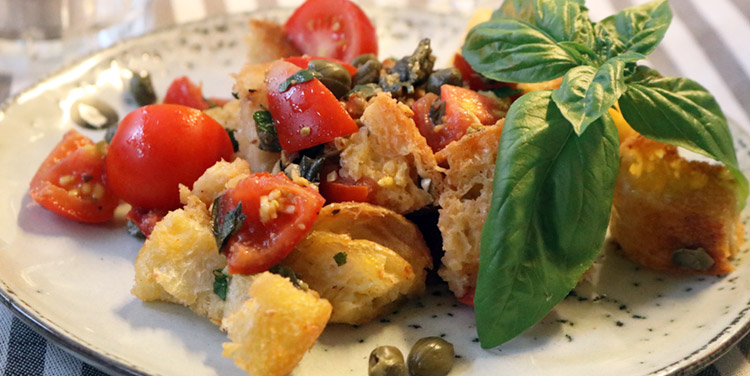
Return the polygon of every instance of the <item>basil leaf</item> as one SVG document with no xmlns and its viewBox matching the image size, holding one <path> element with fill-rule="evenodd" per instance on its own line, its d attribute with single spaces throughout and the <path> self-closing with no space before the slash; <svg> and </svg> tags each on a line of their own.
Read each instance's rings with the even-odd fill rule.
<svg viewBox="0 0 750 376">
<path fill-rule="evenodd" d="M 744 208 L 748 195 L 748 181 L 739 168 L 731 134 L 725 117 L 714 97 L 699 84 L 686 78 L 658 77 L 656 72 L 644 67 L 640 67 L 628 81 L 628 90 L 619 100 L 620 109 L 625 119 L 634 130 L 651 139 L 681 147 L 717 160 L 727 166 L 737 182 L 740 206 Z"/>
<path fill-rule="evenodd" d="M 265 151 L 274 152 L 280 152 L 281 149 L 276 130 L 270 112 L 265 110 L 259 110 L 252 115 L 255 122 L 256 130 L 258 137 L 258 148 Z"/>
<path fill-rule="evenodd" d="M 478 25 L 469 31 L 462 47 L 463 56 L 474 70 L 491 79 L 507 82 L 539 82 L 548 81 L 562 76 L 570 69 L 585 61 L 581 55 L 571 53 L 571 49 L 563 48 L 550 36 L 529 23 L 517 19 L 505 18 L 503 19 L 494 19 Z"/>
<path fill-rule="evenodd" d="M 326 158 L 325 156 L 320 156 L 316 158 L 312 158 L 307 156 L 303 156 L 299 163 L 300 172 L 300 176 L 301 176 L 311 182 L 315 182 L 320 181 L 320 172 L 322 168 Z"/>
<path fill-rule="evenodd" d="M 584 1 L 554 0 L 505 0 L 498 10 L 493 13 L 492 18 L 515 18 L 533 25 L 550 36 L 554 40 L 560 42 L 565 41 L 578 42 L 586 46 L 593 46 L 593 26 L 589 19 L 588 11 L 583 5 Z"/>
<path fill-rule="evenodd" d="M 333 257 L 334 260 L 338 267 L 343 265 L 346 264 L 347 260 L 347 254 L 344 252 L 337 252 Z"/>
<path fill-rule="evenodd" d="M 596 34 L 603 38 L 611 39 L 609 42 L 600 40 L 600 45 L 604 45 L 603 52 L 607 58 L 613 57 L 626 51 L 632 51 L 647 55 L 653 51 L 663 38 L 671 22 L 673 16 L 667 0 L 656 0 L 648 3 L 626 9 L 601 21 L 595 25 Z"/>
<path fill-rule="evenodd" d="M 239 144 L 237 140 L 235 135 L 237 130 L 234 129 L 224 128 L 228 135 L 233 148 L 233 150 L 235 153 L 239 151 Z"/>
<path fill-rule="evenodd" d="M 551 99 L 551 91 L 536 91 L 523 96 L 512 105 L 506 118 L 497 159 L 492 201 L 482 232 L 478 280 L 474 299 L 478 333 L 482 348 L 494 347 L 509 340 L 534 324 L 548 313 L 552 307 L 565 297 L 592 263 L 599 252 L 606 232 L 619 162 L 619 139 L 616 128 L 610 116 L 606 114 L 592 124 L 587 132 L 578 137 Z"/>
<path fill-rule="evenodd" d="M 296 274 L 290 267 L 282 265 L 277 265 L 270 268 L 269 272 L 279 275 L 290 280 L 291 283 L 297 288 L 303 290 L 307 290 L 306 287 Z"/>
<path fill-rule="evenodd" d="M 219 196 L 214 200 L 211 214 L 213 226 L 212 227 L 213 232 L 219 252 L 222 252 L 229 238 L 240 230 L 244 223 L 247 217 L 242 211 L 242 206 L 240 201 L 234 209 L 223 213 L 223 196 Z"/>
<path fill-rule="evenodd" d="M 301 69 L 287 78 L 287 79 L 280 84 L 278 89 L 281 94 L 286 91 L 293 85 L 306 82 L 321 76 L 319 72 L 307 69 Z"/>
<path fill-rule="evenodd" d="M 560 87 L 552 92 L 552 97 L 563 115 L 572 125 L 577 134 L 582 134 L 591 123 L 600 117 L 617 102 L 618 98 L 625 92 L 624 73 L 626 63 L 642 59 L 646 56 L 632 52 L 608 60 L 597 69 L 591 66 L 581 66 L 571 69 L 564 77 Z"/>
<path fill-rule="evenodd" d="M 225 301 L 227 293 L 229 280 L 229 276 L 224 273 L 222 269 L 213 270 L 213 274 L 215 279 L 213 285 L 213 291 L 221 300 Z"/>
</svg>

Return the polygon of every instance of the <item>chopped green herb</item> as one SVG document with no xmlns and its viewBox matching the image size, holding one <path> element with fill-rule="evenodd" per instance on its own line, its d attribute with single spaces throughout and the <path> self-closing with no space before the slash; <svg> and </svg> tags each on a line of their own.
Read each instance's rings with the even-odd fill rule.
<svg viewBox="0 0 750 376">
<path fill-rule="evenodd" d="M 224 128 L 227 133 L 229 137 L 233 147 L 233 150 L 235 153 L 239 151 L 239 144 L 235 136 L 236 130 L 234 129 Z"/>
<path fill-rule="evenodd" d="M 290 280 L 293 285 L 299 289 L 306 290 L 306 285 L 300 280 L 295 272 L 289 267 L 281 265 L 277 265 L 270 268 L 269 272 L 279 275 L 286 278 Z"/>
<path fill-rule="evenodd" d="M 218 269 L 213 271 L 214 276 L 213 291 L 218 297 L 224 301 L 226 300 L 227 290 L 228 290 L 229 276 L 224 273 L 222 269 Z"/>
<path fill-rule="evenodd" d="M 128 234 L 136 238 L 141 239 L 146 239 L 145 235 L 132 220 L 128 220 L 126 224 L 126 227 Z"/>
<path fill-rule="evenodd" d="M 347 263 L 347 254 L 344 252 L 339 252 L 334 255 L 333 258 L 337 265 L 337 266 L 341 266 Z"/>
<path fill-rule="evenodd" d="M 233 209 L 223 213 L 223 196 L 219 196 L 214 200 L 211 214 L 213 226 L 213 232 L 219 252 L 222 252 L 229 237 L 237 233 L 244 223 L 246 216 L 242 211 L 242 207 L 241 202 Z"/>
<path fill-rule="evenodd" d="M 258 146 L 261 150 L 272 152 L 280 152 L 281 150 L 280 144 L 278 138 L 272 117 L 269 111 L 265 110 L 261 110 L 256 112 L 252 115 L 256 125 L 256 131 L 259 139 Z"/>
<path fill-rule="evenodd" d="M 279 92 L 282 93 L 286 91 L 293 85 L 306 82 L 311 80 L 315 78 L 319 78 L 321 76 L 319 72 L 307 69 L 303 69 L 298 71 L 290 76 L 284 81 L 279 85 Z"/>
<path fill-rule="evenodd" d="M 202 99 L 209 105 L 209 109 L 210 108 L 221 107 L 210 99 L 205 97 Z"/>
<path fill-rule="evenodd" d="M 382 89 L 376 84 L 371 83 L 369 84 L 357 85 L 351 90 L 347 94 L 347 96 L 353 95 L 357 95 L 366 100 L 378 94 L 376 93 L 382 92 Z"/>
<path fill-rule="evenodd" d="M 320 180 L 320 172 L 322 168 L 323 164 L 325 160 L 325 156 L 321 156 L 316 158 L 312 158 L 307 156 L 303 156 L 300 161 L 299 165 L 300 169 L 300 175 L 306 179 L 311 182 L 316 182 Z"/>
<path fill-rule="evenodd" d="M 239 99 L 239 96 L 237 92 L 232 92 L 231 94 L 235 99 Z"/>
</svg>

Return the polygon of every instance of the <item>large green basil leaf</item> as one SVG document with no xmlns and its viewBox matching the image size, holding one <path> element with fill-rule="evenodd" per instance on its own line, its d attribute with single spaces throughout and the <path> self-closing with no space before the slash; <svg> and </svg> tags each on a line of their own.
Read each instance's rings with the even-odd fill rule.
<svg viewBox="0 0 750 376">
<path fill-rule="evenodd" d="M 583 5 L 584 0 L 505 0 L 501 6 L 493 13 L 492 18 L 514 18 L 525 21 L 546 33 L 557 42 L 565 41 L 578 42 L 593 48 L 594 39 L 593 26 L 589 18 L 588 11 Z"/>
<path fill-rule="evenodd" d="M 527 22 L 511 18 L 504 18 L 491 20 L 478 25 L 469 31 L 462 49 L 462 54 L 474 70 L 491 79 L 508 82 L 539 82 L 548 81 L 564 75 L 567 71 L 583 62 L 582 56 L 575 54 L 571 54 L 571 49 L 562 48 L 547 34 Z"/>
<path fill-rule="evenodd" d="M 601 116 L 616 103 L 619 97 L 625 92 L 624 73 L 626 63 L 644 59 L 644 55 L 632 52 L 627 53 L 608 60 L 597 69 L 591 66 L 581 66 L 571 69 L 564 77 L 560 87 L 552 92 L 552 97 L 563 115 L 572 125 L 577 134 L 582 134 L 590 124 Z"/>
<path fill-rule="evenodd" d="M 627 51 L 637 52 L 646 55 L 653 51 L 663 38 L 671 22 L 673 16 L 667 0 L 656 0 L 648 3 L 628 8 L 603 20 L 595 25 L 595 34 L 605 40 L 599 40 L 602 47 L 602 53 L 608 58 L 612 57 Z"/>
<path fill-rule="evenodd" d="M 640 66 L 635 74 L 627 80 L 628 90 L 619 100 L 620 108 L 625 119 L 632 128 L 641 134 L 652 139 L 681 147 L 716 160 L 726 165 L 733 175 L 737 183 L 741 208 L 745 205 L 748 194 L 748 181 L 739 168 L 731 134 L 725 116 L 713 96 L 701 85 L 687 78 L 661 77 L 653 70 Z"/>
<path fill-rule="evenodd" d="M 506 118 L 498 154 L 491 207 L 482 231 L 479 271 L 474 303 L 480 344 L 485 348 L 494 347 L 514 337 L 540 320 L 561 300 L 566 296 L 593 262 L 600 250 L 607 228 L 619 162 L 619 137 L 611 117 L 607 113 L 591 125 L 586 133 L 578 136 L 551 99 L 551 91 L 536 91 L 523 96 L 512 105 Z"/>
</svg>

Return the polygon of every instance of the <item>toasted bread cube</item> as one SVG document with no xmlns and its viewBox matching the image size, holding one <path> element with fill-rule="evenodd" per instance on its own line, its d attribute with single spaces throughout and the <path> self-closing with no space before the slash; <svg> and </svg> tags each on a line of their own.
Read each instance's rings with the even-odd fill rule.
<svg viewBox="0 0 750 376">
<path fill-rule="evenodd" d="M 297 273 L 309 286 L 324 298 L 330 301 L 333 307 L 331 322 L 354 324 L 360 324 L 368 322 L 380 315 L 389 313 L 406 296 L 412 294 L 416 283 L 416 277 L 411 265 L 402 257 L 392 250 L 372 241 L 361 239 L 354 240 L 347 235 L 320 231 L 312 231 L 283 262 Z M 338 265 L 334 256 L 340 253 L 345 254 L 345 263 Z"/>
<path fill-rule="evenodd" d="M 213 292 L 214 270 L 223 269 L 226 265 L 226 258 L 218 252 L 215 239 L 212 232 L 209 215 L 205 204 L 196 197 L 191 195 L 185 208 L 172 211 L 156 224 L 151 235 L 145 242 L 136 259 L 135 266 L 135 285 L 131 291 L 135 296 L 144 301 L 158 300 L 176 303 L 188 306 L 200 315 L 207 317 L 215 323 L 220 322 L 223 314 L 223 301 Z"/>
<path fill-rule="evenodd" d="M 438 163 L 446 169 L 445 176 L 439 188 L 440 193 L 438 198 L 439 212 L 438 227 L 443 238 L 443 248 L 446 252 L 442 258 L 442 266 L 438 273 L 448 283 L 451 290 L 459 298 L 474 291 L 478 271 L 481 233 L 491 201 L 496 157 L 502 129 L 502 123 L 468 135 L 450 144 L 435 155 Z"/>
<path fill-rule="evenodd" d="M 219 161 L 209 168 L 194 182 L 192 191 L 184 189 L 180 189 L 181 200 L 185 201 L 189 195 L 196 195 L 208 208 L 213 203 L 214 199 L 227 189 L 233 187 L 241 180 L 250 175 L 251 171 L 248 162 L 240 158 L 236 158 L 233 162 Z"/>
<path fill-rule="evenodd" d="M 621 146 L 621 162 L 615 191 L 610 227 L 611 235 L 619 244 L 626 256 L 635 262 L 653 269 L 680 273 L 723 274 L 731 272 L 734 268 L 728 260 L 736 254 L 744 236 L 744 226 L 740 221 L 736 184 L 725 166 L 696 161 L 689 161 L 679 156 L 676 147 L 638 136 L 626 140 Z"/>
<path fill-rule="evenodd" d="M 232 359 L 236 365 L 254 376 L 280 376 L 290 374 L 304 355 L 313 345 L 324 329 L 331 314 L 331 305 L 324 299 L 320 299 L 317 293 L 311 290 L 305 291 L 298 289 L 287 279 L 278 275 L 265 272 L 255 277 L 248 290 L 249 300 L 223 320 L 223 324 L 232 342 L 223 344 L 223 355 Z"/>
<path fill-rule="evenodd" d="M 372 241 L 392 250 L 409 262 L 416 276 L 416 282 L 410 296 L 421 294 L 424 290 L 427 270 L 432 268 L 432 258 L 430 252 L 418 227 L 403 216 L 386 208 L 365 203 L 348 202 L 346 203 L 334 203 L 323 207 L 312 229 L 314 231 L 324 231 L 347 235 L 354 239 L 363 239 Z"/>
<path fill-rule="evenodd" d="M 409 107 L 398 102 L 387 93 L 380 93 L 369 102 L 361 118 L 363 125 L 358 132 L 347 139 L 338 139 L 336 143 L 342 151 L 340 156 L 341 174 L 352 179 L 375 182 L 374 190 L 371 196 L 371 203 L 385 207 L 401 214 L 412 212 L 433 202 L 432 187 L 441 178 L 432 151 L 412 120 L 413 113 Z"/>
</svg>

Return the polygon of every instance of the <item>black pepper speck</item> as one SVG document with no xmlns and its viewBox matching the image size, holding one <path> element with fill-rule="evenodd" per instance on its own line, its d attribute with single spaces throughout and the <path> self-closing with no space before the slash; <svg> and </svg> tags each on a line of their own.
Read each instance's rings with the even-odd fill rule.
<svg viewBox="0 0 750 376">
<path fill-rule="evenodd" d="M 620 321 L 616 321 L 616 325 L 619 327 L 625 326 L 624 325 L 624 323 Z"/>
<path fill-rule="evenodd" d="M 411 328 L 416 329 L 420 329 L 422 328 L 421 325 L 417 324 L 409 324 L 411 325 L 407 325 Z"/>
</svg>

